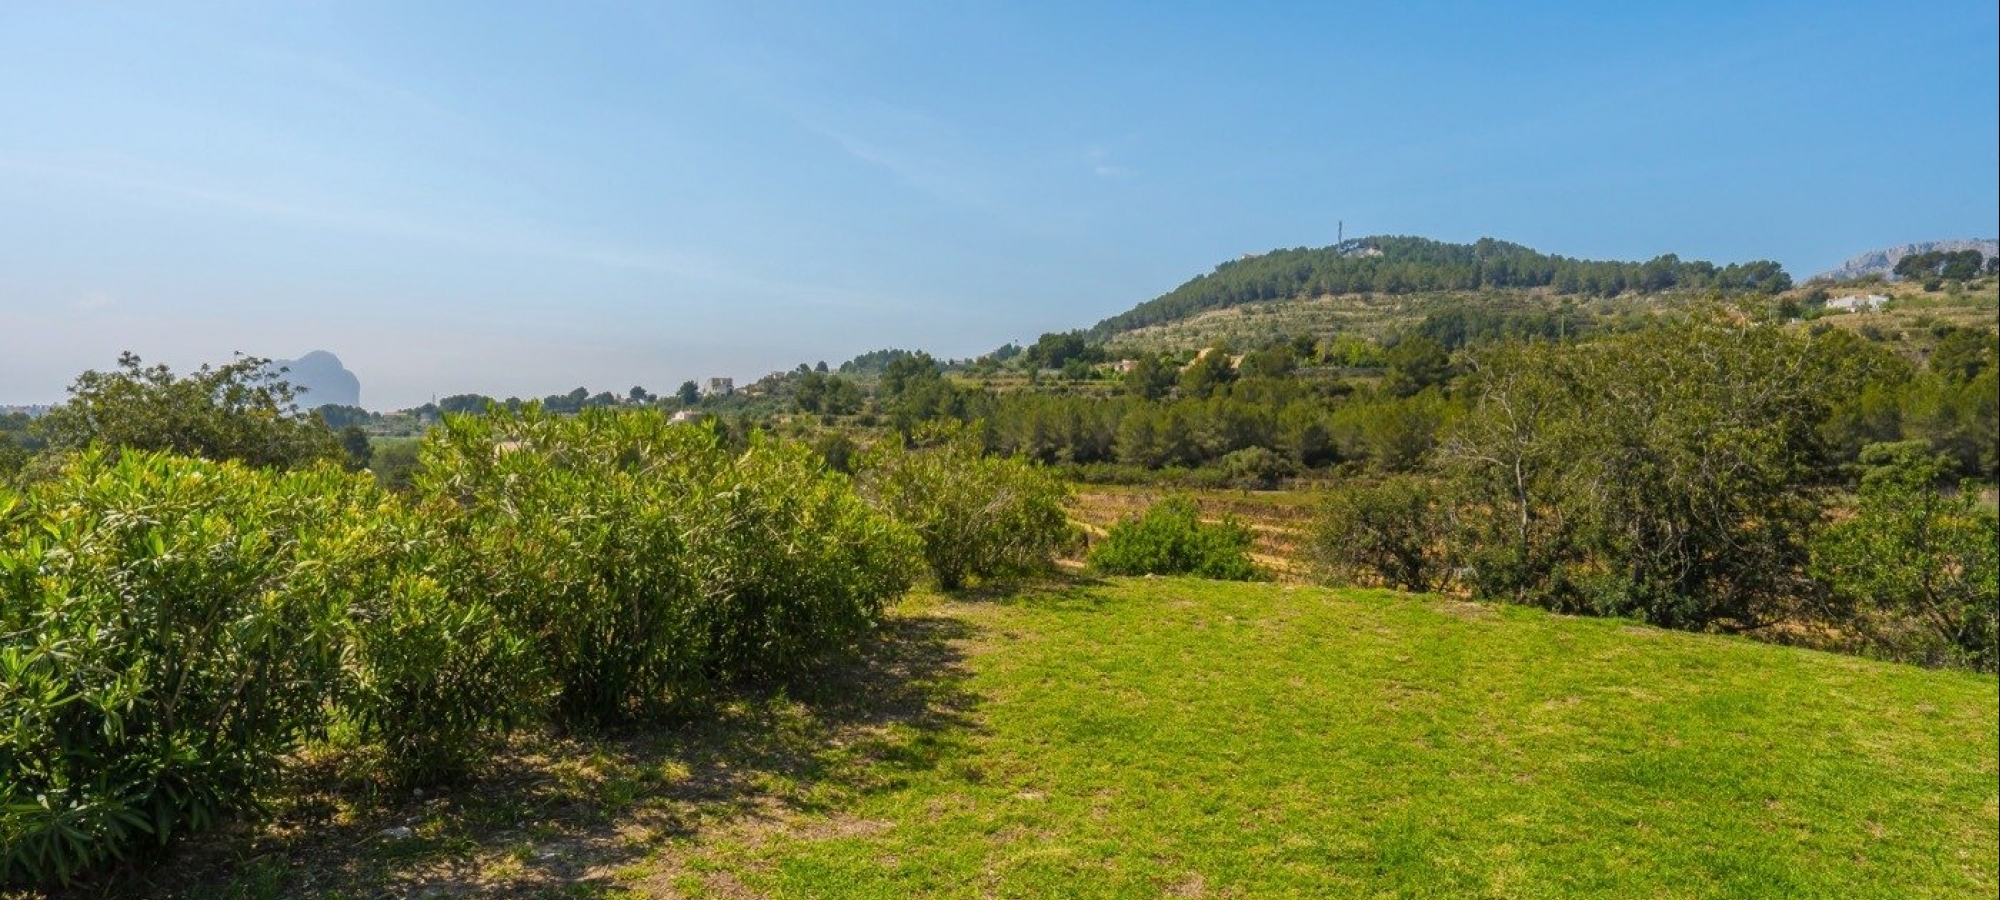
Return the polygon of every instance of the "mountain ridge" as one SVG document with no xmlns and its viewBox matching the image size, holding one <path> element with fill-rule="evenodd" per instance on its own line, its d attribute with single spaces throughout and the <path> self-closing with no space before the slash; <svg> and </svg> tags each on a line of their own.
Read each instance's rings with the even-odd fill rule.
<svg viewBox="0 0 2000 900">
<path fill-rule="evenodd" d="M 1779 292 L 1793 285 L 1780 264 L 1766 259 L 1722 265 L 1665 254 L 1644 262 L 1589 260 L 1546 254 L 1519 244 L 1484 237 L 1471 244 L 1457 244 L 1410 236 L 1376 236 L 1350 240 L 1326 247 L 1280 249 L 1229 260 L 1159 296 L 1100 321 L 1088 331 L 1096 339 L 1257 301 L 1343 294 L 1378 293 L 1391 295 L 1498 288 L 1544 289 L 1559 295 L 1611 297 L 1630 291 L 1655 292 L 1679 288 Z"/>
<path fill-rule="evenodd" d="M 1924 253 L 1979 250 L 1986 259 L 2000 256 L 2000 239 L 1988 238 L 1968 238 L 1910 243 L 1867 251 L 1850 258 L 1837 268 L 1815 275 L 1814 279 L 1845 281 L 1876 275 L 1892 280 L 1897 278 L 1893 271 L 1896 264 L 1906 256 Z"/>
</svg>

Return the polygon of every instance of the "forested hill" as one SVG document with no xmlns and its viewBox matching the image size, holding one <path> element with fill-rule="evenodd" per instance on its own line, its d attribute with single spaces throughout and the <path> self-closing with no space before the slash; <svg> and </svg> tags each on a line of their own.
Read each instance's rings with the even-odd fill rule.
<svg viewBox="0 0 2000 900">
<path fill-rule="evenodd" d="M 1610 296 L 1629 291 L 1653 292 L 1678 288 L 1744 290 L 1775 293 L 1791 287 L 1791 280 L 1778 263 L 1763 260 L 1723 266 L 1704 261 L 1683 261 L 1670 253 L 1647 262 L 1591 261 L 1543 254 L 1525 246 L 1486 238 L 1472 244 L 1453 244 L 1415 237 L 1390 236 L 1355 239 L 1331 247 L 1284 249 L 1227 262 L 1165 294 L 1097 324 L 1091 334 L 1100 338 L 1142 327 L 1182 319 L 1204 311 L 1263 300 L 1365 292 L 1395 294 L 1488 288 L 1548 288 L 1559 294 Z"/>
</svg>

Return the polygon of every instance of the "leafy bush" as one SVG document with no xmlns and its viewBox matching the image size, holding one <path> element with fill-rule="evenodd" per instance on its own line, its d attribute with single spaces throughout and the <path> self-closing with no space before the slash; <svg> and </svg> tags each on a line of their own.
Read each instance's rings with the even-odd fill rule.
<svg viewBox="0 0 2000 900">
<path fill-rule="evenodd" d="M 1450 537 L 1449 517 L 1432 482 L 1420 476 L 1390 476 L 1371 484 L 1345 484 L 1328 491 L 1314 526 L 1311 542 L 1313 560 L 1322 573 L 1335 581 L 1356 582 L 1374 581 L 1408 591 L 1424 592 L 1442 588 L 1450 569 L 1445 557 Z"/>
<path fill-rule="evenodd" d="M 368 554 L 358 554 L 341 573 L 349 583 L 349 674 L 340 701 L 342 711 L 363 738 L 381 745 L 388 774 L 402 785 L 448 781 L 467 772 L 497 737 L 520 720 L 540 713 L 546 700 L 546 682 L 530 643 L 508 626 L 488 600 L 469 589 L 474 556 L 437 526 L 448 512 L 437 507 L 413 510 L 396 503 L 382 503 L 371 526 Z"/>
<path fill-rule="evenodd" d="M 257 466 L 295 467 L 342 459 L 345 451 L 322 419 L 300 410 L 295 402 L 297 392 L 265 359 L 244 356 L 220 367 L 205 366 L 179 377 L 164 365 L 144 366 L 138 356 L 125 352 L 114 372 L 87 371 L 76 379 L 67 402 L 52 409 L 38 425 L 55 451 L 78 451 L 93 445 L 168 452 L 217 460 L 235 460 Z"/>
<path fill-rule="evenodd" d="M 426 438 L 414 487 L 423 502 L 456 505 L 459 512 L 446 520 L 447 542 L 465 554 L 454 585 L 488 599 L 511 628 L 534 639 L 542 667 L 554 681 L 553 715 L 560 724 L 606 726 L 627 720 L 672 690 L 699 683 L 704 634 L 698 618 L 695 567 L 688 547 L 697 467 L 719 468 L 725 462 L 713 435 L 703 429 L 670 427 L 656 415 L 613 416 L 592 410 L 570 419 L 531 409 L 518 414 L 495 412 L 487 416 L 450 416 Z"/>
<path fill-rule="evenodd" d="M 1893 656 L 1935 664 L 1956 664 L 1991 672 L 2000 667 L 2000 525 L 1992 511 L 1979 508 L 1970 485 L 1952 494 L 1934 487 L 1951 464 L 1922 441 L 1871 445 L 1863 450 L 1862 461 L 1871 467 L 1863 481 L 1857 515 L 1828 526 L 1812 545 L 1813 571 L 1841 597 L 1855 604 L 1854 621 L 1868 632 L 1873 643 Z"/>
<path fill-rule="evenodd" d="M 1253 446 L 1232 452 L 1224 456 L 1218 461 L 1217 466 L 1228 480 L 1241 486 L 1268 489 L 1275 487 L 1281 480 L 1297 474 L 1299 465 L 1289 458 L 1267 448 Z"/>
<path fill-rule="evenodd" d="M 614 726 L 700 694 L 716 681 L 786 674 L 824 651 L 848 644 L 871 625 L 883 602 L 906 588 L 913 540 L 905 530 L 858 502 L 844 477 L 827 471 L 811 450 L 795 444 L 752 438 L 742 452 L 731 452 L 710 429 L 672 425 L 659 413 L 587 410 L 575 417 L 554 417 L 532 409 L 477 417 L 451 417 L 427 439 L 415 492 L 428 502 L 456 505 L 449 541 L 466 554 L 450 585 L 487 599 L 515 632 L 532 636 L 543 668 L 554 683 L 553 717 L 564 725 Z"/>
<path fill-rule="evenodd" d="M 0 880 L 65 881 L 80 871 L 159 846 L 175 834 L 205 827 L 224 814 L 255 806 L 256 792 L 303 733 L 319 725 L 339 664 L 340 601 L 321 574 L 339 571 L 351 546 L 365 483 L 328 468 L 285 474 L 143 452 L 126 452 L 117 460 L 89 451 L 24 496 L 0 497 L 0 791 Z"/>
<path fill-rule="evenodd" d="M 757 436 L 708 483 L 690 550 L 698 561 L 700 610 L 708 625 L 706 671 L 711 676 L 726 681 L 787 676 L 828 653 L 846 648 L 872 629 L 886 601 L 907 591 L 917 562 L 920 543 L 912 531 L 863 503 L 845 476 L 826 471 L 821 457 L 807 445 Z"/>
<path fill-rule="evenodd" d="M 910 530 L 869 506 L 807 446 L 752 436 L 735 452 L 706 429 L 669 426 L 660 414 L 595 411 L 560 419 L 535 411 L 451 419 L 426 440 L 411 505 L 331 466 L 289 473 L 137 451 L 87 451 L 26 494 L 0 493 L 0 881 L 60 881 L 256 805 L 257 793 L 297 741 L 339 720 L 382 748 L 391 775 L 408 784 L 459 775 L 515 720 L 548 714 L 561 724 L 614 725 L 696 694 L 715 682 L 791 675 L 823 654 L 849 647 L 872 627 L 884 603 L 907 588 L 920 543 Z"/>
<path fill-rule="evenodd" d="M 1654 326 L 1578 345 L 1493 347 L 1474 356 L 1473 407 L 1452 426 L 1440 453 L 1457 476 L 1455 490 L 1478 515 L 1464 518 L 1475 593 L 1575 612 L 1638 617 L 1667 628 L 1752 630 L 1800 615 L 1799 600 L 1810 592 L 1807 542 L 1820 517 L 1820 462 L 1828 453 L 1820 430 L 1832 399 L 1854 390 L 1853 378 L 1829 360 L 1829 344 L 1774 325 L 1748 324 L 1721 312 L 1701 311 Z"/>
<path fill-rule="evenodd" d="M 382 746 L 390 776 L 400 784 L 430 784 L 459 778 L 487 753 L 493 739 L 540 708 L 541 680 L 531 645 L 504 625 L 493 608 L 481 599 L 458 596 L 447 586 L 424 575 L 404 575 L 392 583 L 381 608 L 358 620 L 353 650 L 358 664 L 353 685 L 343 705 L 365 738 Z"/>
<path fill-rule="evenodd" d="M 1229 516 L 1214 525 L 1200 522 L 1198 505 L 1190 499 L 1175 496 L 1152 505 L 1141 515 L 1118 522 L 1090 552 L 1088 562 L 1094 569 L 1108 574 L 1129 575 L 1189 575 L 1220 580 L 1255 581 L 1260 575 L 1247 554 L 1254 538 L 1250 529 Z"/>
<path fill-rule="evenodd" d="M 940 587 L 951 591 L 963 586 L 968 578 L 1018 574 L 1047 567 L 1057 552 L 1070 544 L 1074 536 L 1063 507 L 1069 491 L 1063 483 L 1028 460 L 984 456 L 974 436 L 961 431 L 933 430 L 919 436 L 928 446 L 910 450 L 891 440 L 873 448 L 864 463 L 861 480 L 862 492 L 874 505 L 913 530 L 920 541 L 922 556 Z"/>
</svg>

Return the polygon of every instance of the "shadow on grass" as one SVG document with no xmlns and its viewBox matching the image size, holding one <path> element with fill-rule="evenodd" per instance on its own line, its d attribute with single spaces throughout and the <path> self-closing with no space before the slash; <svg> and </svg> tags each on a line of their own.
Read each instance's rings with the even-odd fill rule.
<svg viewBox="0 0 2000 900">
<path fill-rule="evenodd" d="M 71 891 L 71 897 L 180 898 L 594 897 L 619 894 L 621 876 L 644 879 L 674 868 L 671 849 L 710 830 L 776 827 L 803 813 L 832 812 L 860 795 L 894 788 L 916 773 L 942 765 L 963 752 L 976 727 L 971 715 L 980 699 L 968 690 L 961 643 L 973 629 L 958 618 L 923 614 L 892 617 L 857 656 L 788 683 L 739 689 L 679 723 L 620 737 L 582 738 L 534 734 L 519 735 L 476 779 L 429 795 L 380 793 L 373 782 L 343 780 L 338 759 L 308 759 L 295 768 L 267 820 L 199 835 L 152 870 Z"/>
</svg>

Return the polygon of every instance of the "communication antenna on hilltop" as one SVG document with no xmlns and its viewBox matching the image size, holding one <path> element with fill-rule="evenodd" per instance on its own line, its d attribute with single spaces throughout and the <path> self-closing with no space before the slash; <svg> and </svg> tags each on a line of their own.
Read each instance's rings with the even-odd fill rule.
<svg viewBox="0 0 2000 900">
<path fill-rule="evenodd" d="M 1337 241 L 1336 246 L 1344 243 L 1344 220 L 1337 220 Z"/>
</svg>

